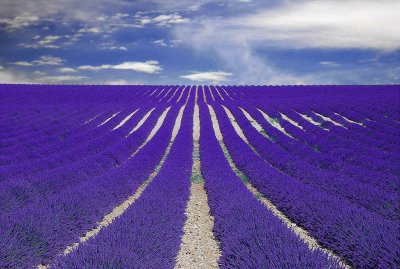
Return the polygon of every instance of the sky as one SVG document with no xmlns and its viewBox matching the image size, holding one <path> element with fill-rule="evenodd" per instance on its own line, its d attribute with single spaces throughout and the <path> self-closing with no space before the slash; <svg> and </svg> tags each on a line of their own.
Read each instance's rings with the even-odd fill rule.
<svg viewBox="0 0 400 269">
<path fill-rule="evenodd" d="M 182 84 L 265 85 L 312 84 L 400 84 L 400 0 L 326 0 L 322 1 L 260 0 L 135 0 L 34 0 L 0 0 L 0 83 L 69 84 Z"/>
</svg>

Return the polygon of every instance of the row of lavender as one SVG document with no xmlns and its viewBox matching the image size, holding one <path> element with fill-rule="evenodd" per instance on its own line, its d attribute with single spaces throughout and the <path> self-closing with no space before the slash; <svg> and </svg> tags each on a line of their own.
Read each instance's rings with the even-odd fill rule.
<svg viewBox="0 0 400 269">
<path fill-rule="evenodd" d="M 175 120 L 184 100 L 171 100 L 177 104 L 168 110 L 166 104 L 157 104 L 149 99 L 143 91 L 131 89 L 131 105 L 108 103 L 104 100 L 104 105 L 89 102 L 86 106 L 87 113 L 81 113 L 82 108 L 70 104 L 50 105 L 19 105 L 11 111 L 8 108 L 8 115 L 12 115 L 20 121 L 25 121 L 24 131 L 6 124 L 11 121 L 4 116 L 2 127 L 10 133 L 2 145 L 1 187 L 0 248 L 0 268 L 27 268 L 35 265 L 51 263 L 68 245 L 79 240 L 79 236 L 92 229 L 103 217 L 135 191 L 155 169 L 166 150 Z M 149 143 L 132 158 L 129 158 L 141 145 L 159 120 L 161 112 L 167 115 L 160 129 Z M 124 125 L 116 129 L 128 114 L 138 110 Z M 144 118 L 145 113 L 149 115 L 142 126 L 130 134 Z M 44 116 L 35 117 L 25 112 L 31 110 Z M 142 100 L 135 100 L 137 95 L 145 96 Z M 53 124 L 53 117 L 59 121 L 58 125 Z M 84 119 L 93 119 L 85 123 Z M 8 105 L 1 108 L 6 110 Z"/>
<path fill-rule="evenodd" d="M 277 88 L 204 86 L 198 88 L 202 129 L 200 145 L 202 168 L 215 225 L 214 233 L 219 241 L 222 252 L 220 263 L 223 268 L 257 268 L 268 263 L 270 267 L 289 268 L 308 267 L 312 268 L 339 267 L 337 262 L 329 260 L 319 251 L 313 252 L 252 196 L 230 169 L 215 138 L 205 100 L 215 108 L 227 146 L 234 160 L 255 186 L 295 223 L 305 228 L 324 246 L 334 251 L 355 267 L 395 267 L 399 261 L 398 240 L 395 236 L 398 229 L 398 175 L 395 161 L 399 154 L 393 146 L 399 143 L 396 133 L 399 113 L 393 105 L 399 92 L 378 88 L 366 89 L 369 95 L 378 97 L 366 101 L 362 91 L 359 95 L 345 89 L 357 106 L 343 105 L 347 97 L 313 98 L 308 88 L 287 89 Z M 34 98 L 23 105 L 12 106 L 12 102 L 19 102 L 29 89 L 12 94 L 12 86 L 5 91 L 8 103 L 0 108 L 6 113 L 2 120 L 1 167 L 0 246 L 1 267 L 28 267 L 42 263 L 49 263 L 81 234 L 89 230 L 114 207 L 133 193 L 155 168 L 165 151 L 178 111 L 194 87 L 151 86 L 145 87 L 116 87 L 111 95 L 109 87 L 64 89 L 55 95 L 53 87 L 44 87 L 36 104 Z M 56 266 L 61 268 L 82 267 L 121 267 L 172 268 L 178 250 L 184 219 L 184 208 L 188 198 L 192 143 L 191 131 L 194 99 L 192 94 L 185 112 L 181 130 L 160 173 L 138 201 L 115 223 L 69 256 L 58 261 Z M 349 128 L 342 130 L 326 123 L 315 127 L 294 111 L 311 116 L 316 111 L 332 119 L 336 112 L 369 125 L 364 127 L 341 120 Z M 256 152 L 256 154 L 236 135 L 221 104 L 233 113 Z M 171 106 L 164 123 L 154 138 L 130 160 L 130 156 L 143 143 L 161 115 Z M 278 120 L 295 139 L 290 138 L 270 125 L 259 110 Z M 270 140 L 255 131 L 241 110 L 247 110 L 262 126 Z M 301 130 L 285 120 L 279 112 L 283 112 L 305 127 Z M 378 167 L 366 163 L 368 154 L 375 154 L 380 161 Z M 150 112 L 149 117 L 139 129 L 126 138 L 128 133 Z M 124 125 L 114 130 L 133 111 L 137 111 Z M 358 144 L 349 150 L 351 143 L 356 137 Z M 368 107 L 375 113 L 363 114 Z M 384 98 L 375 92 L 389 95 Z M 310 91 L 319 93 L 322 89 L 315 89 Z"/>
<path fill-rule="evenodd" d="M 373 89 L 368 89 L 369 98 L 361 91 L 360 96 L 348 91 L 355 96 L 345 101 L 343 95 L 335 100 L 333 96 L 316 98 L 312 97 L 314 91 L 304 88 L 307 93 L 288 100 L 283 94 L 263 95 L 260 88 L 257 96 L 251 88 L 233 89 L 250 95 L 231 102 L 220 100 L 212 104 L 217 112 L 225 142 L 236 164 L 249 178 L 251 182 L 283 212 L 297 224 L 303 227 L 325 247 L 334 251 L 356 268 L 396 268 L 399 263 L 399 239 L 397 235 L 399 230 L 399 180 L 398 151 L 399 137 L 398 108 L 399 96 L 398 88 L 390 87 L 386 90 L 378 87 L 377 91 L 386 97 L 375 97 Z M 312 125 L 298 113 L 310 114 L 322 107 L 327 107 L 357 121 L 364 122 L 363 127 L 357 126 L 356 140 L 353 135 L 354 129 L 335 126 L 331 124 Z M 255 152 L 240 138 L 230 123 L 225 111 L 226 107 L 233 114 Z M 282 124 L 293 137 L 290 138 L 270 125 L 262 115 L 261 111 Z M 246 118 L 243 110 L 248 112 L 263 128 L 264 134 L 257 132 Z M 283 119 L 282 112 L 305 128 L 301 129 Z M 373 138 L 381 136 L 381 146 L 375 146 Z M 329 116 L 326 109 L 319 112 Z M 342 121 L 349 126 L 356 124 Z M 319 146 L 316 151 L 314 142 Z"/>
</svg>

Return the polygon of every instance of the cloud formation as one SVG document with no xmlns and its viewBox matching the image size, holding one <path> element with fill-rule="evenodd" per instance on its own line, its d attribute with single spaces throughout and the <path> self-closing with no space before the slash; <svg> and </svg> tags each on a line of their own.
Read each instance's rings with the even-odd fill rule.
<svg viewBox="0 0 400 269">
<path fill-rule="evenodd" d="M 139 13 L 135 15 L 135 17 L 139 23 L 139 24 L 144 25 L 169 26 L 179 24 L 188 23 L 190 20 L 187 18 L 185 18 L 180 15 L 176 13 L 170 14 L 164 14 L 153 17 L 143 15 Z"/>
<path fill-rule="evenodd" d="M 228 76 L 232 76 L 232 73 L 222 71 L 218 71 L 200 72 L 196 71 L 189 74 L 180 76 L 180 78 L 182 78 L 194 81 L 202 82 L 206 82 L 217 83 L 228 80 Z"/>
<path fill-rule="evenodd" d="M 35 66 L 54 65 L 62 65 L 64 62 L 64 60 L 58 57 L 46 56 L 41 56 L 38 60 L 30 61 L 32 62 L 22 61 L 18 61 L 13 63 L 14 65 L 23 66 Z"/>
<path fill-rule="evenodd" d="M 147 73 L 159 73 L 159 72 L 164 69 L 160 66 L 158 61 L 148 61 L 142 62 L 129 61 L 119 64 L 115 65 L 105 64 L 98 66 L 85 65 L 81 66 L 78 67 L 79 70 L 94 71 L 109 69 L 122 70 L 130 70 L 138 72 Z"/>
<path fill-rule="evenodd" d="M 64 68 L 59 68 L 58 69 L 57 68 L 58 72 L 65 73 L 72 73 L 77 72 L 77 70 L 73 68 L 67 67 L 62 67 Z"/>
<path fill-rule="evenodd" d="M 23 13 L 21 14 L 16 16 L 12 18 L 0 18 L 0 25 L 3 25 L 4 29 L 8 31 L 12 31 L 25 27 L 27 27 L 39 21 L 39 17 L 31 14 L 29 13 Z"/>
</svg>

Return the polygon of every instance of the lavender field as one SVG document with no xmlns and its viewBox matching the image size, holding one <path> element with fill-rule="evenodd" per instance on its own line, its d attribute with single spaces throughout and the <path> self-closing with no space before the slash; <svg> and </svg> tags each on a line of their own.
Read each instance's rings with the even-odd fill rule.
<svg viewBox="0 0 400 269">
<path fill-rule="evenodd" d="M 291 268 L 400 268 L 400 85 L 377 86 L 151 86 L 0 85 L 0 268 Z"/>
</svg>

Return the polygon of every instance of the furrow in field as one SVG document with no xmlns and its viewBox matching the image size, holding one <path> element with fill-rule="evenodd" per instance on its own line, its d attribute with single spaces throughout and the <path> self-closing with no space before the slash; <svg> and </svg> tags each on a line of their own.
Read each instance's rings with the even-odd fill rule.
<svg viewBox="0 0 400 269">
<path fill-rule="evenodd" d="M 223 102 L 225 100 L 218 89 L 217 88 L 216 86 L 209 86 L 211 87 L 215 88 L 214 89 L 222 100 Z"/>
<path fill-rule="evenodd" d="M 328 117 L 314 111 L 312 112 L 317 115 L 323 119 L 325 121 L 331 122 L 332 123 L 337 126 L 343 127 L 343 128 L 347 129 L 347 127 L 335 121 Z"/>
<path fill-rule="evenodd" d="M 294 222 L 305 229 L 318 241 L 320 245 L 340 255 L 348 264 L 361 268 L 368 268 L 371 264 L 375 266 L 379 264 L 386 268 L 391 268 L 396 263 L 398 255 L 394 251 L 398 245 L 395 235 L 398 228 L 398 223 L 378 216 L 373 212 L 347 202 L 341 198 L 304 183 L 292 177 L 279 172 L 265 164 L 265 160 L 256 155 L 237 134 L 225 112 L 220 106 L 215 106 L 215 110 L 217 114 L 221 130 L 224 136 L 224 141 L 231 154 L 233 160 L 236 164 L 249 178 L 253 185 L 271 201 L 282 212 Z M 371 232 L 365 233 L 366 229 Z M 355 244 L 359 248 L 354 248 Z"/>
<path fill-rule="evenodd" d="M 175 121 L 170 141 L 166 150 L 160 162 L 155 169 L 150 175 L 137 189 L 134 194 L 130 196 L 120 204 L 112 209 L 112 211 L 104 216 L 102 220 L 91 230 L 87 231 L 84 235 L 80 237 L 78 241 L 66 247 L 62 255 L 67 256 L 79 247 L 83 243 L 91 238 L 96 236 L 102 229 L 110 225 L 114 221 L 118 218 L 122 216 L 126 211 L 142 194 L 146 188 L 152 181 L 156 177 L 164 163 L 169 153 L 181 126 L 183 113 L 185 106 L 182 106 Z M 42 269 L 49 268 L 50 264 L 44 265 L 42 264 L 37 266 L 38 269 Z"/>
<path fill-rule="evenodd" d="M 82 123 L 82 125 L 84 125 L 90 122 L 95 119 L 103 113 L 100 113 L 98 114 L 86 121 L 87 122 Z"/>
<path fill-rule="evenodd" d="M 217 100 L 215 98 L 212 90 L 211 87 L 208 87 L 210 94 L 214 102 L 215 101 Z"/>
<path fill-rule="evenodd" d="M 128 135 L 125 136 L 127 137 L 133 133 L 141 127 L 148 118 L 152 112 L 153 112 L 155 108 L 152 108 L 151 110 L 146 113 L 146 114 L 134 128 L 130 131 Z"/>
<path fill-rule="evenodd" d="M 189 86 L 187 86 L 184 88 L 183 89 L 181 92 L 181 93 L 176 101 L 176 103 L 178 103 L 182 97 L 185 91 Z"/>
<path fill-rule="evenodd" d="M 161 95 L 162 93 L 163 91 L 164 93 L 165 88 L 164 88 L 154 97 L 157 97 Z"/>
<path fill-rule="evenodd" d="M 304 131 L 304 128 L 299 124 L 295 121 L 290 118 L 286 115 L 282 113 L 280 113 L 280 114 L 284 120 L 288 121 L 290 123 L 296 127 Z"/>
<path fill-rule="evenodd" d="M 107 123 L 108 122 L 120 113 L 120 111 L 116 113 L 115 113 L 111 116 L 105 120 L 105 121 L 98 125 L 98 127 L 99 127 Z"/>
<path fill-rule="evenodd" d="M 137 153 L 138 152 L 151 140 L 158 131 L 162 125 L 171 107 L 168 107 L 162 114 L 157 121 L 156 125 L 153 128 L 149 135 L 143 143 L 143 144 L 139 146 L 135 152 L 130 156 L 130 158 L 134 157 Z"/>
<path fill-rule="evenodd" d="M 152 96 L 156 91 L 157 93 L 158 88 L 157 88 L 149 95 Z"/>
<path fill-rule="evenodd" d="M 396 208 L 398 208 L 395 197 L 379 189 L 358 181 L 358 179 L 352 178 L 337 172 L 336 169 L 322 169 L 318 164 L 324 162 L 329 156 L 320 159 L 319 154 L 308 148 L 301 149 L 303 145 L 300 144 L 296 146 L 297 141 L 292 141 L 282 134 L 273 134 L 275 139 L 273 144 L 266 143 L 260 135 L 260 131 L 251 124 L 251 119 L 246 118 L 237 107 L 228 105 L 236 120 L 241 127 L 249 141 L 255 148 L 258 154 L 270 165 L 278 171 L 284 173 L 305 183 L 311 185 L 328 193 L 348 199 L 349 202 L 365 208 L 370 211 L 380 214 L 386 218 L 396 219 Z M 256 115 L 258 120 L 263 115 Z M 314 161 L 309 162 L 310 158 Z M 298 147 L 300 150 L 296 151 Z"/>
<path fill-rule="evenodd" d="M 326 131 L 329 131 L 329 129 L 322 127 L 320 123 L 313 120 L 313 118 L 304 114 L 297 112 L 296 113 L 298 114 L 304 119 L 312 124 L 321 128 Z"/>
<path fill-rule="evenodd" d="M 231 100 L 234 100 L 229 94 L 226 90 L 226 89 L 221 86 L 219 86 Z"/>
<path fill-rule="evenodd" d="M 307 231 L 299 226 L 293 222 L 282 212 L 266 197 L 257 190 L 251 183 L 247 178 L 245 174 L 239 169 L 237 167 L 233 161 L 231 156 L 223 140 L 223 136 L 219 126 L 219 123 L 215 112 L 212 106 L 208 105 L 209 111 L 211 118 L 214 131 L 223 152 L 228 162 L 232 169 L 238 177 L 242 179 L 242 181 L 250 192 L 269 210 L 277 217 L 295 234 L 308 246 L 311 251 L 318 250 L 328 255 L 330 259 L 337 261 L 342 267 L 347 268 L 352 268 L 344 262 L 342 259 L 330 250 L 325 248 L 320 245 L 316 239 L 309 235 Z"/>
<path fill-rule="evenodd" d="M 173 88 L 172 86 L 166 93 L 165 95 L 160 98 L 158 102 L 161 102 L 169 93 Z"/>
<path fill-rule="evenodd" d="M 350 119 L 338 113 L 334 112 L 335 115 L 336 113 L 336 115 L 341 117 L 345 120 L 350 123 L 359 125 L 365 127 L 365 125 L 362 125 L 364 124 Z"/>
<path fill-rule="evenodd" d="M 207 194 L 204 188 L 204 180 L 201 174 L 199 146 L 200 132 L 200 127 L 199 108 L 197 104 L 198 94 L 198 87 L 196 90 L 195 104 L 193 118 L 193 161 L 191 181 L 190 194 L 189 200 L 186 209 L 185 214 L 187 217 L 184 228 L 184 235 L 182 239 L 179 253 L 177 257 L 175 268 L 218 268 L 218 261 L 220 254 L 218 243 L 213 234 L 213 227 L 214 223 L 213 218 L 210 214 L 210 209 L 208 205 L 208 201 Z"/>
<path fill-rule="evenodd" d="M 207 99 L 205 91 L 205 89 L 206 88 L 202 87 L 202 93 L 204 102 L 207 103 Z"/>
<path fill-rule="evenodd" d="M 166 101 L 169 102 L 173 99 L 177 92 L 180 87 L 177 87 L 174 92 L 172 96 Z"/>
<path fill-rule="evenodd" d="M 263 116 L 273 127 L 277 129 L 283 133 L 287 136 L 291 138 L 294 138 L 289 134 L 287 133 L 285 129 L 281 126 L 278 120 L 278 119 L 271 118 L 270 116 L 260 109 L 257 108 L 257 109 Z M 247 112 L 245 113 L 246 117 L 251 115 L 249 115 Z M 246 112 L 242 109 L 241 107 L 242 111 Z"/>
<path fill-rule="evenodd" d="M 136 109 L 136 110 L 123 119 L 117 126 L 113 128 L 113 131 L 119 128 L 125 124 L 139 109 Z"/>
</svg>

